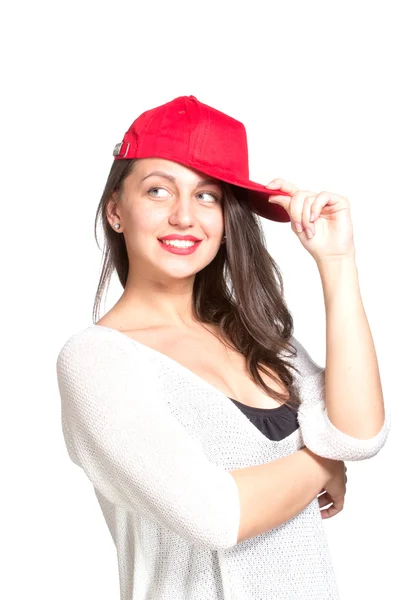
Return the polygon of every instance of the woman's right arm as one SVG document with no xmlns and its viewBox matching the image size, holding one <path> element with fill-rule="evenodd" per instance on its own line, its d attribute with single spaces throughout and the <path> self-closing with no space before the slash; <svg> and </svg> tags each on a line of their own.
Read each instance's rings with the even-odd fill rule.
<svg viewBox="0 0 400 600">
<path fill-rule="evenodd" d="M 64 345 L 57 358 L 57 376 L 61 402 L 62 429 L 70 459 L 81 467 L 95 488 L 110 502 L 132 513 L 144 516 L 174 532 L 193 545 L 215 550 L 230 548 L 236 545 L 240 519 L 240 504 L 238 487 L 229 471 L 209 459 L 200 440 L 193 436 L 174 415 L 160 393 L 151 364 L 134 342 L 125 335 L 113 330 L 88 328 L 73 335 Z"/>
<path fill-rule="evenodd" d="M 293 453 L 271 462 L 230 471 L 236 482 L 239 492 L 241 510 L 238 543 L 261 534 L 288 521 L 304 509 L 321 491 L 331 480 L 343 470 L 344 462 L 321 457 L 315 454 L 307 448 L 303 448 Z"/>
</svg>

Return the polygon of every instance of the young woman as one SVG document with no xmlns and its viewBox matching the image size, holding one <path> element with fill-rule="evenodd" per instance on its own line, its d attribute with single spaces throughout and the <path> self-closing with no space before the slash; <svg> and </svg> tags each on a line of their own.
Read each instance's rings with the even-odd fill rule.
<svg viewBox="0 0 400 600">
<path fill-rule="evenodd" d="M 342 510 L 347 479 L 343 460 L 366 460 L 380 451 L 390 430 L 390 416 L 384 407 L 376 357 L 359 291 L 349 201 L 335 193 L 303 191 L 280 178 L 265 186 L 249 180 L 246 131 L 242 123 L 190 96 L 184 96 L 140 114 L 114 149 L 114 160 L 97 213 L 105 233 L 105 257 L 91 325 L 69 337 L 57 357 L 57 374 L 61 399 L 63 432 L 70 459 L 84 470 L 94 489 L 117 550 L 122 600 L 301 600 L 336 600 L 338 591 L 322 520 Z M 285 303 L 281 273 L 266 247 L 260 217 L 290 223 L 302 246 L 315 259 L 323 285 L 327 324 L 327 369 L 317 365 L 293 334 L 293 320 Z M 124 291 L 119 301 L 98 321 L 98 304 L 115 268 Z"/>
</svg>

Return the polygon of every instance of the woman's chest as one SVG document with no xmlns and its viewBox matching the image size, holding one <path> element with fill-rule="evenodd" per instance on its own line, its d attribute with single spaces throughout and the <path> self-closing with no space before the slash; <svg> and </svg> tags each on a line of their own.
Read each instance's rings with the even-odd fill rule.
<svg viewBox="0 0 400 600">
<path fill-rule="evenodd" d="M 143 368 L 148 370 L 148 376 L 151 381 L 148 392 L 154 394 L 167 405 L 172 414 L 187 431 L 192 439 L 196 440 L 211 461 L 227 469 L 233 469 L 277 459 L 301 448 L 302 441 L 300 429 L 284 406 L 270 406 L 276 401 L 262 398 L 260 404 L 254 408 L 246 408 L 254 403 L 254 396 L 238 400 L 247 407 L 239 407 L 228 398 L 236 399 L 239 394 L 233 392 L 231 382 L 226 383 L 225 376 L 221 377 L 218 370 L 214 371 L 214 363 L 204 360 L 204 369 L 200 368 L 203 361 L 195 360 L 195 369 L 189 359 L 190 352 L 183 356 L 172 352 L 162 352 L 159 346 L 153 350 L 147 341 L 146 345 L 140 348 L 144 358 Z M 255 423 L 247 412 L 269 406 L 273 409 L 265 416 L 257 413 L 261 423 Z M 276 435 L 262 430 L 273 422 Z M 224 390 L 224 383 L 228 386 Z"/>
<path fill-rule="evenodd" d="M 248 374 L 245 367 L 245 358 L 236 351 L 227 347 L 211 333 L 195 335 L 183 333 L 157 332 L 156 336 L 152 331 L 137 331 L 131 334 L 136 340 L 162 353 L 186 368 L 221 392 L 226 396 L 237 400 L 243 404 L 257 408 L 266 408 L 271 409 L 279 407 L 280 403 L 263 392 L 253 381 Z M 277 391 L 284 392 L 283 384 L 279 385 L 266 375 L 260 372 L 262 378 L 268 386 Z"/>
</svg>

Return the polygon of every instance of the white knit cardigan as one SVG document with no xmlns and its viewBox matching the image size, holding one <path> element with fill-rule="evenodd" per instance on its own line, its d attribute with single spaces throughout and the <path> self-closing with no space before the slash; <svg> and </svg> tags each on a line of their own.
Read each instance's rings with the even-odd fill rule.
<svg viewBox="0 0 400 600">
<path fill-rule="evenodd" d="M 240 516 L 238 488 L 230 470 L 266 463 L 288 455 L 306 446 L 320 456 L 347 461 L 364 460 L 376 455 L 386 442 L 392 418 L 387 409 L 384 427 L 375 437 L 365 440 L 356 439 L 338 430 L 329 420 L 325 403 L 325 369 L 317 365 L 296 338 L 297 356 L 292 363 L 300 369 L 301 377 L 293 371 L 301 400 L 298 416 L 300 428 L 282 440 L 273 441 L 264 436 L 229 398 L 192 371 L 162 353 L 132 339 L 117 330 L 98 325 L 92 325 L 70 336 L 57 356 L 57 374 L 61 403 L 62 430 L 70 459 L 83 470 L 91 483 L 117 550 L 121 600 L 338 600 L 339 594 L 317 498 L 286 523 L 237 544 Z"/>
</svg>

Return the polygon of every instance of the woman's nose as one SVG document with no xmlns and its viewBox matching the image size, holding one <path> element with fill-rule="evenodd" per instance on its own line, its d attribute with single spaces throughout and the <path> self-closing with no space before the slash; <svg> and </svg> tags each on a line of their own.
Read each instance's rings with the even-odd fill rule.
<svg viewBox="0 0 400 600">
<path fill-rule="evenodd" d="M 170 221 L 175 224 L 180 224 L 186 226 L 193 223 L 196 217 L 195 212 L 195 207 L 193 203 L 190 198 L 185 198 L 178 200 L 171 211 L 170 217 Z"/>
</svg>

